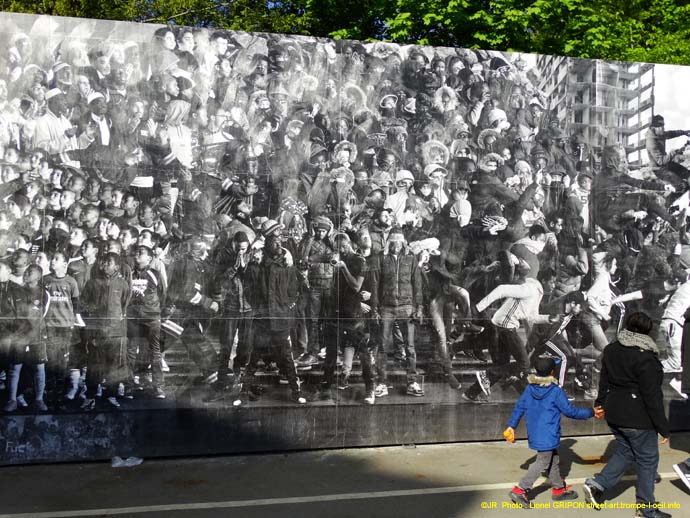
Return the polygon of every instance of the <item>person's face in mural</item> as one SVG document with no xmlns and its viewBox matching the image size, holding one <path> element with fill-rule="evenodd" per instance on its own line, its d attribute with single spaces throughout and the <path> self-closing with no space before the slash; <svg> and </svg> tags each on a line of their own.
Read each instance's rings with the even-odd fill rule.
<svg viewBox="0 0 690 518">
<path fill-rule="evenodd" d="M 394 110 L 396 107 L 396 100 L 391 97 L 387 97 L 383 99 L 381 104 L 384 109 L 389 109 Z"/>
<path fill-rule="evenodd" d="M 455 105 L 454 99 L 448 94 L 449 93 L 444 91 L 441 97 L 441 105 L 444 112 L 450 111 L 450 110 L 454 109 Z"/>
<path fill-rule="evenodd" d="M 99 72 L 104 76 L 109 76 L 111 72 L 111 67 L 109 58 L 105 56 L 99 56 L 96 60 L 94 65 L 98 72 Z"/>
<path fill-rule="evenodd" d="M 416 54 L 412 62 L 413 68 L 417 72 L 426 68 L 426 60 L 423 55 L 419 54 Z"/>
<path fill-rule="evenodd" d="M 401 241 L 395 240 L 397 241 L 392 241 L 389 246 L 390 246 L 389 250 L 391 254 L 395 255 L 399 255 L 402 252 L 403 248 L 403 244 Z"/>
<path fill-rule="evenodd" d="M 106 101 L 102 98 L 98 98 L 90 103 L 89 106 L 90 109 L 93 114 L 99 117 L 106 115 L 108 111 L 108 107 Z"/>
<path fill-rule="evenodd" d="M 61 195 L 60 191 L 53 191 L 50 193 L 49 204 L 52 208 L 56 210 L 60 208 L 61 204 Z"/>
<path fill-rule="evenodd" d="M 117 64 L 113 66 L 112 76 L 114 84 L 120 87 L 124 87 L 127 82 L 127 73 L 125 65 L 121 64 Z"/>
<path fill-rule="evenodd" d="M 501 155 L 505 162 L 506 161 L 507 162 L 511 160 L 512 156 L 511 151 L 509 148 L 503 148 L 501 151 Z"/>
<path fill-rule="evenodd" d="M 213 40 L 213 48 L 216 54 L 216 55 L 220 56 L 225 55 L 228 49 L 228 40 L 222 37 L 218 37 Z"/>
<path fill-rule="evenodd" d="M 31 42 L 29 38 L 22 38 L 18 40 L 15 46 L 20 54 L 25 59 L 29 57 L 32 51 L 32 46 Z"/>
<path fill-rule="evenodd" d="M 433 70 L 438 76 L 442 76 L 445 75 L 446 71 L 446 67 L 445 62 L 439 60 L 434 63 Z"/>
<path fill-rule="evenodd" d="M 113 239 L 118 239 L 120 235 L 121 231 L 121 229 L 119 225 L 114 221 L 109 221 L 108 225 L 106 230 L 108 238 Z"/>
<path fill-rule="evenodd" d="M 232 74 L 232 66 L 229 60 L 224 58 L 220 60 L 219 66 L 219 70 L 221 77 L 225 78 L 229 78 Z"/>
<path fill-rule="evenodd" d="M 112 257 L 104 258 L 99 262 L 100 270 L 108 277 L 115 275 L 119 270 L 119 265 L 116 260 L 116 259 Z"/>
<path fill-rule="evenodd" d="M 66 99 L 64 95 L 57 95 L 48 101 L 48 106 L 52 112 L 59 116 L 62 115 L 66 115 L 68 111 L 68 104 Z"/>
<path fill-rule="evenodd" d="M 89 78 L 84 75 L 77 75 L 77 87 L 79 92 L 82 97 L 86 98 L 89 94 L 91 92 L 91 88 Z"/>
<path fill-rule="evenodd" d="M 77 224 L 81 224 L 83 220 L 82 217 L 82 205 L 74 203 L 70 207 L 67 214 L 69 220 L 73 223 Z"/>
<path fill-rule="evenodd" d="M 264 60 L 263 59 L 258 61 L 256 66 L 254 70 L 255 73 L 259 75 L 266 75 L 268 72 L 268 63 Z"/>
<path fill-rule="evenodd" d="M 393 171 L 396 164 L 395 156 L 389 153 L 385 153 L 378 162 L 379 168 L 384 171 L 389 172 Z"/>
<path fill-rule="evenodd" d="M 176 47 L 176 40 L 174 35 L 172 31 L 167 31 L 161 39 L 160 41 L 162 46 L 166 49 L 173 51 Z"/>
<path fill-rule="evenodd" d="M 335 158 L 335 161 L 338 165 L 347 167 L 350 163 L 350 152 L 346 149 L 341 149 L 338 153 Z"/>
<path fill-rule="evenodd" d="M 338 125 L 337 127 L 338 133 L 341 137 L 342 138 L 346 137 L 349 133 L 349 126 L 345 120 L 341 119 L 338 121 Z"/>
<path fill-rule="evenodd" d="M 331 79 L 327 80 L 326 93 L 327 98 L 332 99 L 336 97 L 338 92 L 337 87 L 335 80 Z"/>
<path fill-rule="evenodd" d="M 62 209 L 70 209 L 74 205 L 75 201 L 75 196 L 73 192 L 67 190 L 63 191 L 60 199 L 60 205 Z"/>
<path fill-rule="evenodd" d="M 181 40 L 177 43 L 180 50 L 192 53 L 194 51 L 195 43 L 194 34 L 190 31 L 185 31 L 182 36 Z"/>
<path fill-rule="evenodd" d="M 534 119 L 540 119 L 543 113 L 543 109 L 539 105 L 535 104 L 531 104 L 529 108 L 530 111 Z"/>
<path fill-rule="evenodd" d="M 329 165 L 327 157 L 323 154 L 318 154 L 312 161 L 313 166 L 320 172 L 325 172 Z"/>
<path fill-rule="evenodd" d="M 34 83 L 31 87 L 29 91 L 29 95 L 39 104 L 43 103 L 45 100 L 45 90 L 42 85 L 38 83 Z"/>
<path fill-rule="evenodd" d="M 464 69 L 464 66 L 462 62 L 458 60 L 457 60 L 453 62 L 453 63 L 450 70 L 453 75 L 457 76 L 460 72 L 460 71 Z"/>
<path fill-rule="evenodd" d="M 384 227 L 388 227 L 392 225 L 392 217 L 389 211 L 385 210 L 380 212 L 378 219 L 380 225 Z"/>
<path fill-rule="evenodd" d="M 456 155 L 461 151 L 463 151 L 469 147 L 470 139 L 470 134 L 467 132 L 463 132 L 458 134 L 456 139 L 458 143 L 456 147 Z"/>
<path fill-rule="evenodd" d="M 561 218 L 557 218 L 556 220 L 551 222 L 549 226 L 552 232 L 556 235 L 560 234 L 563 228 L 563 219 Z"/>
<path fill-rule="evenodd" d="M 63 174 L 61 169 L 56 168 L 55 167 L 50 174 L 50 181 L 51 185 L 57 188 L 60 188 L 62 184 L 62 174 Z"/>
<path fill-rule="evenodd" d="M 326 229 L 321 228 L 317 228 L 315 231 L 315 239 L 318 240 L 322 241 L 326 236 L 328 232 Z"/>
<path fill-rule="evenodd" d="M 545 170 L 548 164 L 548 161 L 543 157 L 539 157 L 536 161 L 536 167 L 537 171 L 541 170 Z"/>
<path fill-rule="evenodd" d="M 565 307 L 565 310 L 566 314 L 570 314 L 571 315 L 576 316 L 582 313 L 582 305 L 578 303 L 574 302 L 568 302 Z"/>
<path fill-rule="evenodd" d="M 169 77 L 166 81 L 164 85 L 164 89 L 165 93 L 171 97 L 175 98 L 179 96 L 180 92 L 179 87 L 177 81 L 174 77 Z"/>
<path fill-rule="evenodd" d="M 139 216 L 139 220 L 142 226 L 147 227 L 152 227 L 155 219 L 155 215 L 153 210 L 151 206 L 146 206 L 140 211 Z"/>
</svg>

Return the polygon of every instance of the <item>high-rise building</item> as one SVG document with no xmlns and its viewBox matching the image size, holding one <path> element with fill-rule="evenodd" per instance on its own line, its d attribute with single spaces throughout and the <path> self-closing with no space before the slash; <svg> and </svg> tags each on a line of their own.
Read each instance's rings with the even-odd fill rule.
<svg viewBox="0 0 690 518">
<path fill-rule="evenodd" d="M 624 147 L 630 165 L 640 165 L 647 162 L 645 147 L 645 133 L 651 122 L 654 108 L 654 64 L 643 63 L 611 62 L 554 56 L 537 56 L 537 66 L 542 78 L 540 86 L 549 99 L 550 109 L 565 126 L 565 130 L 570 134 L 582 133 L 598 156 L 603 146 L 619 144 Z"/>
</svg>

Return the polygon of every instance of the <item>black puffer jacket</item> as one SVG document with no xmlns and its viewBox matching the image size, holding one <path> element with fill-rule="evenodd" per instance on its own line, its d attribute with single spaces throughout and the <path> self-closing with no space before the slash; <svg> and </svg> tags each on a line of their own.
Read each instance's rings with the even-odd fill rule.
<svg viewBox="0 0 690 518">
<path fill-rule="evenodd" d="M 650 337 L 622 330 L 617 340 L 606 347 L 603 354 L 603 363 L 599 387 L 599 396 L 595 404 L 604 406 L 607 422 L 618 427 L 655 430 L 664 437 L 669 437 L 669 425 L 664 410 L 662 389 L 663 371 L 661 364 L 655 352 L 644 346 L 645 342 L 654 344 Z M 635 346 L 642 343 L 643 347 Z"/>
</svg>

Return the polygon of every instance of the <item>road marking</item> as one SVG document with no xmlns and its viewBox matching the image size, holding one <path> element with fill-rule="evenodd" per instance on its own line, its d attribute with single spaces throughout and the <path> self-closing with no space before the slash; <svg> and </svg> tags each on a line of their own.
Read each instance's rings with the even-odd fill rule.
<svg viewBox="0 0 690 518">
<path fill-rule="evenodd" d="M 111 516 L 115 515 L 160 512 L 188 511 L 210 509 L 223 509 L 280 505 L 316 503 L 334 501 L 417 496 L 511 489 L 515 483 L 495 483 L 472 485 L 369 492 L 275 498 L 264 499 L 205 502 L 128 507 L 27 513 L 0 514 L 0 518 L 64 518 L 94 516 Z M 582 484 L 587 478 L 568 479 L 569 484 Z M 677 478 L 675 472 L 661 473 L 663 479 Z M 637 476 L 629 475 L 622 478 L 622 480 L 635 480 Z"/>
</svg>

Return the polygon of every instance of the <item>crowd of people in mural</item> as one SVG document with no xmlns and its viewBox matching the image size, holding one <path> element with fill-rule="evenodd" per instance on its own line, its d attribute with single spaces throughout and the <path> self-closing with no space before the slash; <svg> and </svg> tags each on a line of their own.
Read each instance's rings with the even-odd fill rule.
<svg viewBox="0 0 690 518">
<path fill-rule="evenodd" d="M 24 32 L 5 33 L 7 51 L 0 58 L 0 350 L 8 413 L 30 404 L 40 411 L 68 404 L 85 409 L 118 407 L 131 398 L 166 398 L 164 349 L 181 342 L 207 388 L 207 401 L 228 397 L 238 406 L 262 397 L 258 371 L 276 369 L 295 404 L 308 403 L 300 373 L 322 368 L 318 396 L 349 388 L 354 361 L 359 358 L 366 405 L 389 395 L 388 365 L 395 361 L 406 371 L 403 392 L 413 398 L 426 395 L 419 376 L 435 367 L 446 382 L 469 402 L 488 402 L 493 385 L 524 390 L 530 365 L 546 355 L 556 359 L 558 380 L 570 395 L 579 390 L 595 400 L 602 353 L 627 308 L 651 314 L 665 370 L 680 393 L 682 327 L 690 301 L 690 236 L 682 197 L 688 189 L 683 146 L 667 151 L 666 140 L 690 133 L 665 129 L 663 116 L 653 115 L 647 138 L 648 168 L 631 171 L 622 145 L 612 142 L 596 153 L 587 137 L 550 112 L 550 101 L 539 89 L 539 72 L 520 56 L 461 49 L 441 49 L 165 27 L 151 30 L 147 41 L 67 38 L 45 48 Z M 451 362 L 464 358 L 481 366 L 469 386 L 461 386 Z M 434 352 L 420 370 L 415 345 L 422 333 L 429 333 Z"/>
</svg>

